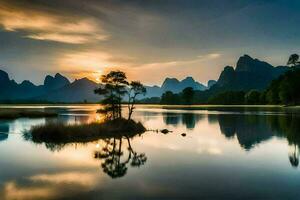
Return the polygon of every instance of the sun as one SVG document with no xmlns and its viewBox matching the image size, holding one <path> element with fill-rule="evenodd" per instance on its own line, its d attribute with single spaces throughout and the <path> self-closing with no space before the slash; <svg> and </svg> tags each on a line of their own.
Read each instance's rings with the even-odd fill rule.
<svg viewBox="0 0 300 200">
<path fill-rule="evenodd" d="M 98 83 L 102 82 L 101 81 L 101 77 L 103 72 L 102 70 L 99 70 L 95 71 L 92 75 L 94 80 Z"/>
</svg>

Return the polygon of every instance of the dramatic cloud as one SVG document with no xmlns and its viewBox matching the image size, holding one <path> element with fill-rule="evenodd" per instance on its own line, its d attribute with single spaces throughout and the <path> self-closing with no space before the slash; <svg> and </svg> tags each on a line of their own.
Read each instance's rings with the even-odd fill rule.
<svg viewBox="0 0 300 200">
<path fill-rule="evenodd" d="M 0 41 L 1 45 L 0 64 L 8 66 L 2 69 L 8 70 L 19 83 L 25 76 L 37 83 L 41 83 L 46 73 L 64 72 L 72 78 L 80 78 L 80 76 L 87 76 L 95 80 L 98 75 L 110 69 L 121 69 L 127 72 L 129 77 L 137 78 L 146 83 L 155 84 L 161 83 L 166 76 L 180 78 L 191 75 L 199 81 L 204 82 L 210 79 L 217 79 L 225 65 L 234 65 L 239 56 L 247 54 L 269 62 L 274 65 L 281 65 L 285 63 L 288 55 L 298 51 L 300 29 L 298 25 L 300 18 L 299 10 L 300 4 L 298 0 L 163 0 L 61 0 L 0 0 Z"/>
<path fill-rule="evenodd" d="M 96 22 L 95 20 L 87 18 L 75 18 L 71 20 L 68 17 L 42 12 L 38 10 L 24 10 L 7 6 L 1 6 L 0 13 L 0 24 L 8 31 L 20 31 L 24 32 L 25 37 L 40 40 L 45 40 L 68 43 L 76 44 L 80 44 L 94 42 L 98 40 L 107 40 L 109 36 L 105 32 L 100 24 L 100 22 Z"/>
</svg>

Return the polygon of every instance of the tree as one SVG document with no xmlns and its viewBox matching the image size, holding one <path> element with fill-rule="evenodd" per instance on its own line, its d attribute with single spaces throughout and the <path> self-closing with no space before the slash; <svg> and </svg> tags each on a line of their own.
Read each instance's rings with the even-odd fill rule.
<svg viewBox="0 0 300 200">
<path fill-rule="evenodd" d="M 182 92 L 182 96 L 183 102 L 186 104 L 190 104 L 188 105 L 192 104 L 194 95 L 195 93 L 193 88 L 192 87 L 189 87 L 185 88 Z"/>
<path fill-rule="evenodd" d="M 228 105 L 240 105 L 245 103 L 245 92 L 241 91 L 228 91 L 220 93 L 219 93 L 209 98 L 208 103 L 211 104 Z"/>
<path fill-rule="evenodd" d="M 247 94 L 246 92 L 245 98 L 245 102 L 246 104 L 250 104 L 255 105 L 260 104 L 260 101 L 261 93 L 255 90 L 250 90 Z"/>
<path fill-rule="evenodd" d="M 288 104 L 296 105 L 300 103 L 300 92 L 299 94 L 300 86 L 300 69 L 295 68 L 294 70 L 291 70 L 287 72 L 286 73 L 275 80 L 273 80 L 271 84 L 266 91 L 266 97 L 267 103 L 272 104 L 281 104 L 290 105 Z"/>
<path fill-rule="evenodd" d="M 122 104 L 121 106 L 123 96 L 127 93 L 127 92 L 126 88 L 128 84 L 126 75 L 124 72 L 118 71 L 112 71 L 107 74 L 102 76 L 101 79 L 102 83 L 105 84 L 104 87 L 101 87 L 93 91 L 97 94 L 105 96 L 105 97 L 101 103 L 105 106 L 104 109 L 98 111 L 108 114 L 107 115 L 108 117 L 114 119 L 123 117 L 122 116 Z"/>
<path fill-rule="evenodd" d="M 291 54 L 287 63 L 287 65 L 291 65 L 295 66 L 299 64 L 300 64 L 299 59 L 299 55 L 297 54 L 292 54 L 292 56 Z"/>
<path fill-rule="evenodd" d="M 121 71 L 112 71 L 107 74 L 102 76 L 101 80 L 104 86 L 97 89 L 93 91 L 97 94 L 104 96 L 104 98 L 101 103 L 104 105 L 104 108 L 97 111 L 106 114 L 108 119 L 113 119 L 122 118 L 122 102 L 123 98 L 127 93 L 128 97 L 128 120 L 130 120 L 133 112 L 135 103 L 136 103 L 136 99 L 138 95 L 146 95 L 146 89 L 142 83 L 138 81 L 133 81 L 129 84 L 125 73 Z"/>
<path fill-rule="evenodd" d="M 130 120 L 134 109 L 135 108 L 134 106 L 136 102 L 136 97 L 139 95 L 145 95 L 147 91 L 143 84 L 138 81 L 133 81 L 129 84 L 128 97 L 128 120 Z"/>
<path fill-rule="evenodd" d="M 170 91 L 166 91 L 165 94 L 164 92 L 161 98 L 161 104 L 169 104 L 173 105 L 180 104 L 180 96 L 178 94 L 174 94 L 174 93 Z"/>
</svg>

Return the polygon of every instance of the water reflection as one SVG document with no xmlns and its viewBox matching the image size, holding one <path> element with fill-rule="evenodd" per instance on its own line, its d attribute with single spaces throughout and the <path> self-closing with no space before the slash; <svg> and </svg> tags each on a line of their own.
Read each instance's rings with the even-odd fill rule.
<svg viewBox="0 0 300 200">
<path fill-rule="evenodd" d="M 129 163 L 131 167 L 139 167 L 145 164 L 147 160 L 145 153 L 139 153 L 135 151 L 132 147 L 130 143 L 130 138 L 126 137 L 127 144 L 127 148 L 125 146 L 123 138 L 113 138 L 104 140 L 105 144 L 101 150 L 94 153 L 94 158 L 102 161 L 101 167 L 102 167 L 104 173 L 108 175 L 112 178 L 119 178 L 124 176 L 127 172 Z M 124 149 L 127 149 L 127 153 L 127 157 L 124 159 L 122 159 L 125 155 Z"/>
<path fill-rule="evenodd" d="M 248 151 L 252 149 L 256 145 L 264 141 L 271 139 L 276 134 L 272 130 L 270 126 L 267 122 L 266 116 L 263 117 L 258 115 L 217 115 L 221 132 L 226 138 L 230 139 L 236 137 L 239 143 L 244 149 Z"/>
<path fill-rule="evenodd" d="M 208 121 L 210 124 L 219 123 L 220 131 L 228 140 L 236 139 L 245 151 L 249 151 L 258 145 L 275 137 L 282 138 L 286 138 L 290 146 L 289 159 L 290 162 L 293 167 L 298 167 L 299 163 L 300 130 L 300 116 L 295 114 L 290 114 L 260 115 L 256 114 L 250 115 L 246 115 L 242 113 L 235 114 L 219 114 L 207 115 Z M 172 125 L 176 127 L 182 123 L 189 129 L 194 129 L 196 125 L 200 120 L 204 120 L 204 115 L 195 113 L 165 113 L 163 117 L 165 125 Z"/>
<path fill-rule="evenodd" d="M 113 179 L 118 178 L 125 176 L 129 167 L 139 167 L 145 164 L 147 160 L 147 157 L 145 153 L 140 153 L 134 150 L 130 142 L 131 138 L 127 136 L 123 136 L 125 137 L 100 139 L 100 140 L 94 142 L 82 143 L 63 143 L 59 144 L 53 143 L 44 143 L 45 147 L 52 152 L 58 152 L 62 151 L 67 148 L 72 148 L 76 149 L 79 147 L 86 147 L 92 143 L 95 143 L 97 149 L 94 153 L 94 159 L 102 161 L 101 166 L 103 172 Z M 28 134 L 24 134 L 24 137 L 28 136 Z M 30 140 L 30 138 L 25 138 L 25 140 Z M 99 151 L 100 145 L 102 147 Z"/>
<path fill-rule="evenodd" d="M 8 139 L 8 134 L 2 133 L 0 133 L 0 142 Z"/>
<path fill-rule="evenodd" d="M 300 116 L 291 114 L 265 113 L 259 113 L 247 114 L 238 112 L 234 113 L 185 111 L 156 109 L 142 110 L 136 110 L 135 119 L 144 123 L 148 129 L 171 129 L 173 133 L 165 134 L 148 132 L 139 137 L 129 138 L 108 138 L 84 144 L 48 144 L 36 145 L 19 138 L 20 134 L 10 134 L 19 133 L 33 125 L 53 122 L 53 120 L 68 123 L 87 123 L 100 118 L 94 113 L 64 113 L 56 119 L 36 119 L 32 120 L 20 119 L 13 121 L 0 121 L 0 131 L 6 133 L 0 141 L 0 199 L 57 199 L 61 198 L 74 199 L 145 199 L 263 199 L 299 199 L 300 195 L 299 156 L 300 134 Z M 187 137 L 182 137 L 180 133 L 186 133 Z M 267 189 L 261 185 L 269 185 Z"/>
<path fill-rule="evenodd" d="M 194 129 L 196 125 L 204 116 L 202 115 L 191 113 L 167 113 L 169 112 L 165 113 L 164 112 L 163 117 L 164 123 L 167 125 L 174 125 L 175 127 L 181 124 L 185 125 L 187 129 Z"/>
<path fill-rule="evenodd" d="M 3 141 L 7 140 L 8 138 L 9 129 L 9 125 L 4 121 L 0 121 L 0 142 Z"/>
<path fill-rule="evenodd" d="M 300 132 L 300 116 L 291 114 L 287 115 L 283 114 L 268 115 L 252 114 L 252 115 L 240 113 L 230 114 L 201 114 L 193 112 L 168 112 L 158 113 L 141 111 L 138 115 L 141 121 L 146 121 L 151 119 L 151 116 L 158 117 L 162 116 L 163 122 L 166 126 L 170 125 L 174 127 L 176 133 L 176 127 L 184 126 L 188 129 L 191 130 L 195 129 L 200 122 L 206 120 L 211 124 L 219 123 L 220 133 L 224 135 L 227 140 L 237 140 L 240 146 L 246 151 L 250 151 L 258 145 L 275 137 L 280 138 L 286 138 L 290 146 L 290 151 L 288 154 L 291 165 L 295 167 L 299 166 L 299 153 L 300 137 L 298 133 Z M 130 144 L 130 139 L 126 137 L 127 143 L 127 154 L 124 150 L 124 138 L 108 138 L 104 141 L 105 145 L 101 150 L 94 153 L 95 158 L 103 161 L 101 165 L 104 172 L 114 179 L 126 175 L 128 164 L 133 167 L 135 166 L 135 162 L 141 165 L 145 163 L 147 159 L 145 154 L 139 154 L 133 150 Z M 46 119 L 46 123 L 60 122 L 69 123 L 88 123 L 102 118 L 95 114 L 71 115 L 63 115 L 57 118 Z M 78 144 L 59 144 L 45 143 L 46 148 L 54 152 L 57 152 L 69 146 L 75 146 Z M 123 159 L 125 153 L 128 156 L 127 159 Z M 6 126 L 3 126 L 3 131 Z M 155 129 L 161 127 L 154 127 Z"/>
</svg>

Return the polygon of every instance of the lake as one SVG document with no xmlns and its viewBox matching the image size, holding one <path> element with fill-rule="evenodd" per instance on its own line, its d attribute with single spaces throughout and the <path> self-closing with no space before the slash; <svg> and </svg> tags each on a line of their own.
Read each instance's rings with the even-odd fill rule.
<svg viewBox="0 0 300 200">
<path fill-rule="evenodd" d="M 36 144 L 27 140 L 24 134 L 28 132 L 32 126 L 57 121 L 68 123 L 87 123 L 95 121 L 101 121 L 103 117 L 94 112 L 99 106 L 93 105 L 85 106 L 56 106 L 48 107 L 40 106 L 39 109 L 54 109 L 60 113 L 59 118 L 39 119 L 32 119 L 22 118 L 14 120 L 0 120 L 0 199 L 139 199 L 300 199 L 299 147 L 300 143 L 300 116 L 296 113 L 277 110 L 245 110 L 183 109 L 175 107 L 171 109 L 167 109 L 157 106 L 138 106 L 134 114 L 135 119 L 142 122 L 149 131 L 139 136 L 121 139 L 113 138 L 82 144 L 57 145 L 49 144 Z M 165 134 L 155 130 L 167 129 L 173 132 Z"/>
</svg>

